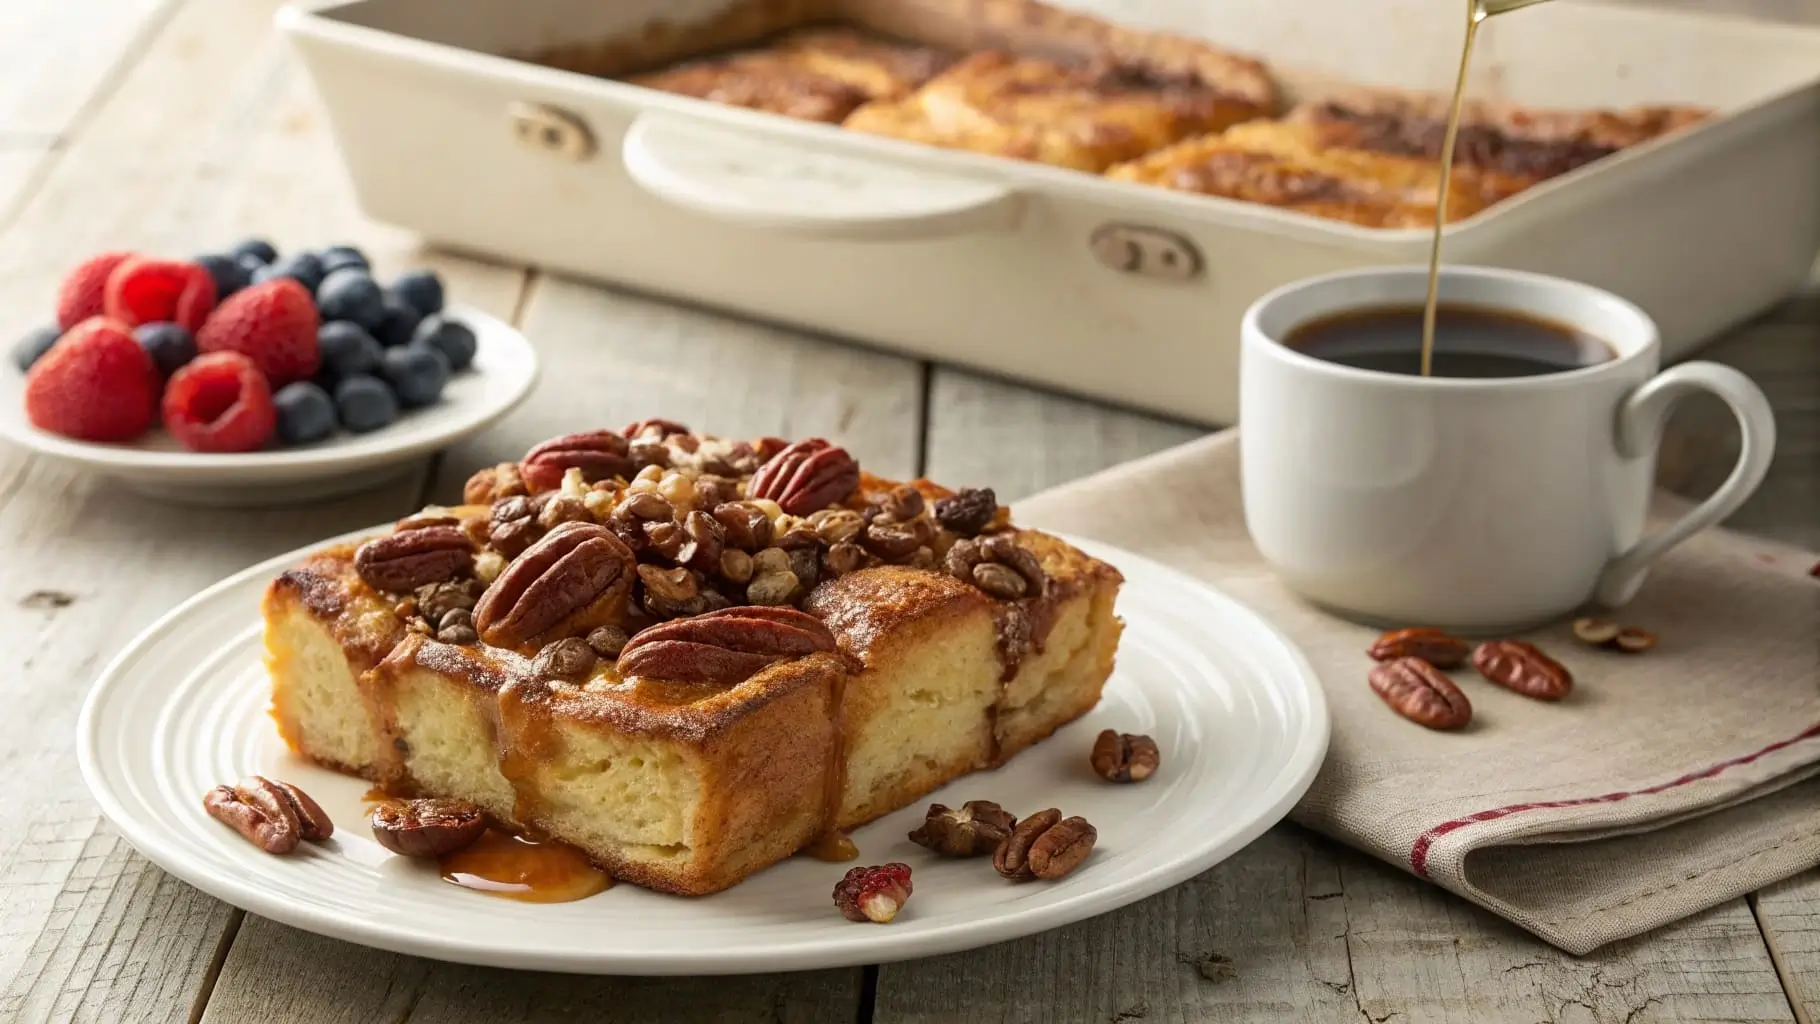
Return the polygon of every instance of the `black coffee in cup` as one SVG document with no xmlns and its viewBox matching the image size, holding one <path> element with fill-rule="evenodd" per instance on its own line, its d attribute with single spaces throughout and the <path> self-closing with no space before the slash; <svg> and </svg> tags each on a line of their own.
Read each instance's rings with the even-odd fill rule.
<svg viewBox="0 0 1820 1024">
<path fill-rule="evenodd" d="M 1525 315 L 1474 306 L 1442 304 L 1437 311 L 1432 376 L 1456 378 L 1512 378 L 1559 373 L 1611 361 L 1617 355 L 1607 342 L 1567 325 Z M 1312 320 L 1291 329 L 1284 341 L 1285 346 L 1319 360 L 1359 369 L 1412 376 L 1421 374 L 1422 305 L 1368 307 Z"/>
</svg>

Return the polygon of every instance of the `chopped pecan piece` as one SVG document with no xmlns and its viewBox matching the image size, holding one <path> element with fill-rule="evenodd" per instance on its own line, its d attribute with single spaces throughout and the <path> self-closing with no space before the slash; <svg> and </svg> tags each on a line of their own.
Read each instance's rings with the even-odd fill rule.
<svg viewBox="0 0 1820 1024">
<path fill-rule="evenodd" d="M 938 500 L 934 507 L 934 514 L 938 522 L 945 528 L 964 537 L 975 536 L 993 524 L 998 508 L 994 491 L 990 488 L 974 489 L 962 489 L 954 496 Z"/>
<path fill-rule="evenodd" d="M 941 804 L 930 804 L 924 824 L 907 835 L 910 840 L 941 855 L 960 858 L 991 855 L 1010 833 L 1017 823 L 1015 817 L 992 801 L 969 801 L 956 810 Z"/>
<path fill-rule="evenodd" d="M 993 597 L 1008 600 L 1043 596 L 1047 585 L 1047 577 L 1035 553 L 1018 545 L 1015 534 L 1005 533 L 977 539 L 960 538 L 950 546 L 943 563 L 948 572 L 961 581 L 975 585 Z"/>
<path fill-rule="evenodd" d="M 553 640 L 585 634 L 596 627 L 619 620 L 633 583 L 634 554 L 606 528 L 588 523 L 566 523 L 551 531 L 506 568 L 481 597 L 473 613 L 475 627 L 487 644 L 531 653 Z"/>
<path fill-rule="evenodd" d="M 359 577 L 375 590 L 393 593 L 405 593 L 430 584 L 450 581 L 472 574 L 475 554 L 473 544 L 462 530 L 454 526 L 438 525 L 390 534 L 365 542 L 355 551 L 354 566 Z"/>
<path fill-rule="evenodd" d="M 520 464 L 520 471 L 527 486 L 534 492 L 550 490 L 559 486 L 567 470 L 573 467 L 580 470 L 586 483 L 620 477 L 629 478 L 635 474 L 626 439 L 613 431 L 601 430 L 564 435 L 547 440 L 530 449 Z"/>
<path fill-rule="evenodd" d="M 736 607 L 654 625 L 633 636 L 620 653 L 618 664 L 621 675 L 728 687 L 741 682 L 777 661 L 835 649 L 834 637 L 825 624 L 807 613 L 784 607 Z"/>
<path fill-rule="evenodd" d="M 464 483 L 463 502 L 468 505 L 488 505 L 505 498 L 524 495 L 528 493 L 517 463 L 509 462 L 478 470 Z"/>
<path fill-rule="evenodd" d="M 832 445 L 824 439 L 815 438 L 790 445 L 760 467 L 748 485 L 748 497 L 774 500 L 787 514 L 806 515 L 844 500 L 859 486 L 859 465 L 846 450 Z"/>
<path fill-rule="evenodd" d="M 672 420 L 652 418 L 633 422 L 623 429 L 624 438 L 634 440 L 643 439 L 648 435 L 662 440 L 674 435 L 686 435 L 691 432 L 687 426 Z"/>
</svg>

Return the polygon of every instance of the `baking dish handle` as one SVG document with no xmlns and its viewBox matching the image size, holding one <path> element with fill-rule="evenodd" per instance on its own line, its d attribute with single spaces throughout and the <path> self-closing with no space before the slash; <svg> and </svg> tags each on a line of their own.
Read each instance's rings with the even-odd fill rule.
<svg viewBox="0 0 1820 1024">
<path fill-rule="evenodd" d="M 814 236 L 869 240 L 930 238 L 1014 227 L 1020 210 L 1019 194 L 1004 184 L 946 174 L 930 173 L 866 158 L 816 151 L 680 118 L 647 113 L 639 116 L 624 137 L 621 157 L 628 175 L 648 192 L 672 204 L 738 224 Z"/>
</svg>

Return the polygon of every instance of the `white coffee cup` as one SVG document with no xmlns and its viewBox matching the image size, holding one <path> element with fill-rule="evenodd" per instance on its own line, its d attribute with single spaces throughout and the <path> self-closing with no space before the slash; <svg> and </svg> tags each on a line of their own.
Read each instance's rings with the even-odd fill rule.
<svg viewBox="0 0 1820 1024">
<path fill-rule="evenodd" d="M 1684 363 L 1659 373 L 1659 334 L 1649 316 L 1630 302 L 1590 286 L 1540 275 L 1488 268 L 1445 267 L 1440 284 L 1441 302 L 1533 316 L 1579 329 L 1609 344 L 1617 357 L 1594 365 L 1536 376 L 1493 379 L 1423 377 L 1357 369 L 1315 359 L 1282 344 L 1293 329 L 1314 319 L 1375 307 L 1419 305 L 1425 297 L 1426 267 L 1410 266 L 1343 272 L 1296 282 L 1258 299 L 1242 321 L 1240 417 L 1244 507 L 1250 536 L 1285 584 L 1314 602 L 1354 619 L 1395 626 L 1425 625 L 1485 634 L 1535 625 L 1590 604 L 1615 608 L 1634 597 L 1651 563 L 1675 545 L 1735 511 L 1764 479 L 1776 438 L 1771 410 L 1761 391 L 1737 370 L 1709 362 Z M 1742 432 L 1742 456 L 1718 491 L 1671 525 L 1644 536 L 1658 445 L 1668 411 L 1679 398 L 1699 390 L 1714 393 L 1731 406 Z"/>
</svg>

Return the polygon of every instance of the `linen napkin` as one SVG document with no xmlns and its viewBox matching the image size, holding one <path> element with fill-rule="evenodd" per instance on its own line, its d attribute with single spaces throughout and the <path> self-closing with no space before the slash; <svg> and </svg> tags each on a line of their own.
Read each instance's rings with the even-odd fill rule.
<svg viewBox="0 0 1820 1024">
<path fill-rule="evenodd" d="M 1558 705 L 1532 701 L 1488 683 L 1467 668 L 1453 676 L 1474 704 L 1474 723 L 1458 733 L 1432 732 L 1396 716 L 1368 687 L 1366 648 L 1377 632 L 1321 613 L 1278 584 L 1248 538 L 1242 515 L 1236 429 L 1130 463 L 1018 503 L 1018 521 L 1114 543 L 1206 580 L 1256 610 L 1301 646 L 1324 683 L 1332 717 L 1332 740 L 1324 767 L 1290 818 L 1396 865 L 1493 911 L 1570 953 L 1581 954 L 1718 904 L 1820 864 L 1820 583 L 1808 575 L 1816 555 L 1723 531 L 1709 531 L 1676 548 L 1656 566 L 1636 601 L 1610 617 L 1657 632 L 1661 643 L 1646 654 L 1628 655 L 1580 646 L 1564 622 L 1526 635 L 1574 672 L 1575 691 Z M 1678 503 L 1665 495 L 1656 511 L 1668 515 Z"/>
</svg>

